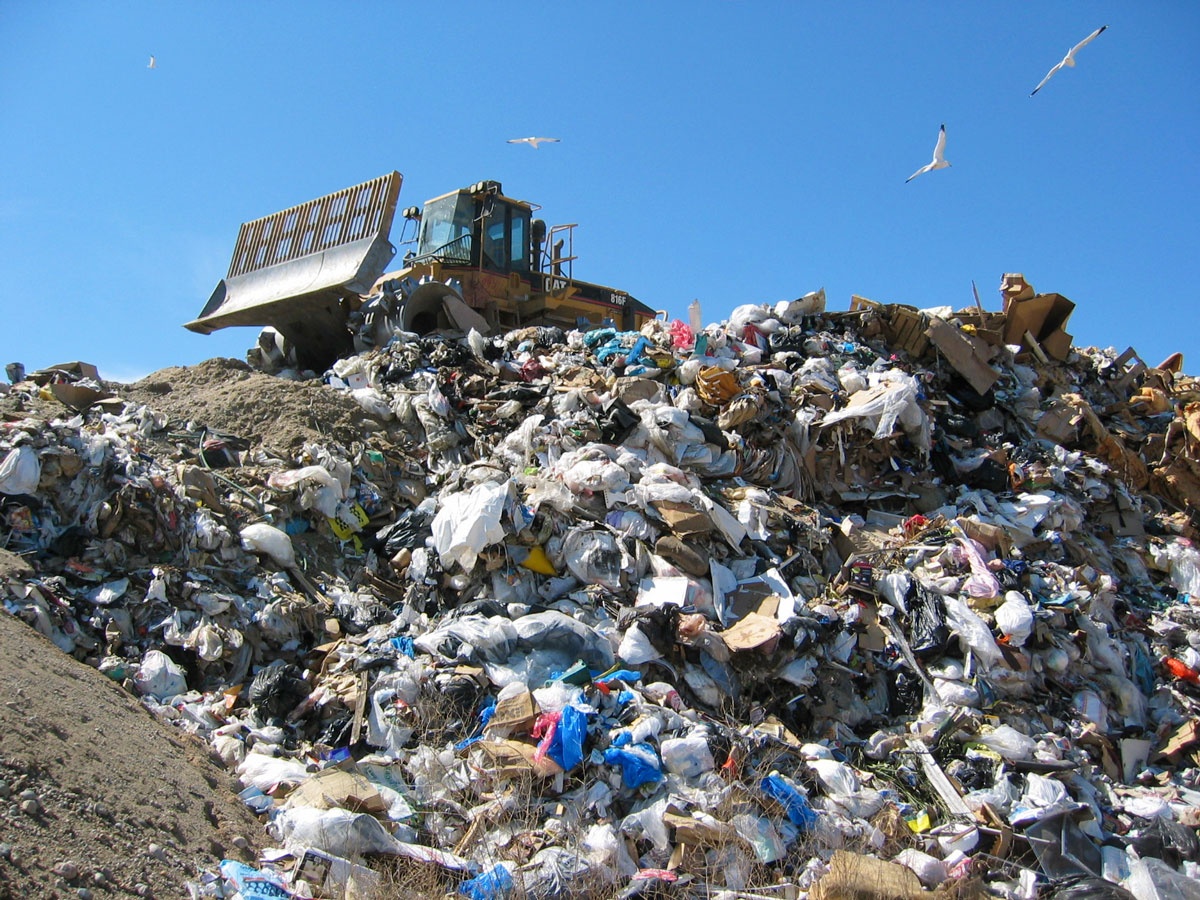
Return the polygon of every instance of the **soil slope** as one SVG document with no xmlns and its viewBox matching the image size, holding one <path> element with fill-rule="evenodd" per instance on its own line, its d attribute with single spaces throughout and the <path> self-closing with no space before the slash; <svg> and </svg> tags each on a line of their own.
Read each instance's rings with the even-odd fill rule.
<svg viewBox="0 0 1200 900">
<path fill-rule="evenodd" d="M 0 614 L 0 898 L 187 897 L 186 883 L 213 869 L 222 857 L 253 859 L 249 851 L 264 840 L 262 826 L 236 798 L 232 777 L 209 759 L 203 742 L 163 725 L 134 698 L 103 675 L 65 653 L 13 616 Z M 22 564 L 1 550 L 0 569 L 10 574 Z"/>
</svg>

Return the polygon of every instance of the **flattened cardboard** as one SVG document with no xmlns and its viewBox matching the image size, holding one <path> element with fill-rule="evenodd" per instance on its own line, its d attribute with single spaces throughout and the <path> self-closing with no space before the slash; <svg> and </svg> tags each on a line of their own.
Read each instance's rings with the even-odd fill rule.
<svg viewBox="0 0 1200 900">
<path fill-rule="evenodd" d="M 1069 446 L 1078 439 L 1079 427 L 1084 417 L 1078 408 L 1058 398 L 1042 414 L 1037 421 L 1037 431 L 1039 435 L 1064 446 Z"/>
<path fill-rule="evenodd" d="M 663 817 L 664 824 L 675 830 L 675 839 L 677 843 L 692 846 L 698 846 L 708 844 L 719 844 L 732 838 L 736 833 L 732 827 L 724 823 L 707 821 L 679 811 L 669 806 Z"/>
<path fill-rule="evenodd" d="M 530 771 L 539 776 L 549 778 L 563 772 L 562 768 L 548 756 L 544 756 L 540 761 L 535 761 L 536 745 L 515 740 L 493 741 L 483 740 L 476 745 L 489 755 L 499 767 L 496 774 L 502 777 Z"/>
<path fill-rule="evenodd" d="M 763 581 L 757 578 L 738 584 L 736 589 L 727 593 L 725 600 L 729 619 L 737 620 L 751 614 L 770 615 L 775 608 L 766 606 L 775 595 L 773 589 Z M 779 599 L 775 596 L 775 606 Z"/>
<path fill-rule="evenodd" d="M 330 768 L 314 774 L 295 788 L 288 799 L 319 809 L 339 807 L 355 812 L 378 814 L 387 811 L 387 805 L 374 785 L 362 774 L 338 768 Z"/>
<path fill-rule="evenodd" d="M 772 616 L 766 616 L 755 612 L 745 616 L 719 635 L 731 651 L 759 650 L 768 654 L 774 649 L 782 632 L 778 621 Z"/>
<path fill-rule="evenodd" d="M 111 393 L 76 384 L 52 382 L 49 386 L 50 391 L 57 400 L 67 406 L 79 410 L 85 409 L 101 401 L 112 397 Z"/>
<path fill-rule="evenodd" d="M 809 893 L 810 900 L 908 900 L 926 895 L 918 877 L 912 870 L 896 863 L 837 849 L 833 855 L 828 873 L 815 883 Z"/>
<path fill-rule="evenodd" d="M 1000 372 L 992 368 L 971 342 L 958 328 L 942 319 L 932 318 L 926 334 L 954 369 L 981 395 L 985 394 L 1000 377 Z"/>
<path fill-rule="evenodd" d="M 1112 532 L 1113 537 L 1129 537 L 1140 538 L 1145 536 L 1142 516 L 1134 507 L 1128 497 L 1120 493 L 1115 493 L 1110 501 L 1095 508 L 1095 512 L 1100 523 Z"/>
<path fill-rule="evenodd" d="M 683 537 L 706 534 L 713 530 L 713 522 L 706 512 L 697 509 L 689 504 L 663 500 L 654 503 L 655 508 L 671 530 L 676 536 Z"/>
<path fill-rule="evenodd" d="M 482 335 L 489 335 L 491 329 L 486 319 L 460 299 L 451 295 L 447 295 L 442 298 L 444 311 L 457 328 L 464 332 L 474 329 Z"/>
</svg>

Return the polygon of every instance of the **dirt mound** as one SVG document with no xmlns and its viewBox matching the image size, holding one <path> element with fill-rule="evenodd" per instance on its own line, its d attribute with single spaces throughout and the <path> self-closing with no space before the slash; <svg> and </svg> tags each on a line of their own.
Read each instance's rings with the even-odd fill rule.
<svg viewBox="0 0 1200 900">
<path fill-rule="evenodd" d="M 160 724 L 138 701 L 93 668 L 79 662 L 9 614 L 0 615 L 0 799 L 0 897 L 84 897 L 88 890 L 93 898 L 136 896 L 166 898 L 188 897 L 186 882 L 214 869 L 221 858 L 253 859 L 252 848 L 262 843 L 262 827 L 232 793 L 238 789 L 231 776 L 209 760 L 204 742 Z M 9 553 L 6 564 L 17 565 Z"/>
<path fill-rule="evenodd" d="M 191 367 L 168 367 L 128 386 L 116 386 L 121 397 L 149 406 L 182 427 L 189 423 L 249 441 L 251 445 L 262 444 L 284 456 L 307 442 L 335 440 L 346 445 L 384 427 L 367 413 L 347 394 L 312 381 L 294 382 L 263 374 L 232 358 L 214 358 Z"/>
</svg>

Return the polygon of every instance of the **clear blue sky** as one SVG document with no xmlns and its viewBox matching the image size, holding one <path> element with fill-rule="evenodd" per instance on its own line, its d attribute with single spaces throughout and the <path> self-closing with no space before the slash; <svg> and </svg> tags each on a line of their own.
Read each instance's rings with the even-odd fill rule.
<svg viewBox="0 0 1200 900">
<path fill-rule="evenodd" d="M 851 294 L 921 306 L 969 304 L 972 278 L 993 310 L 1002 272 L 1022 271 L 1038 290 L 1064 293 L 1078 304 L 1070 326 L 1078 344 L 1137 348 L 1151 365 L 1178 348 L 1189 371 L 1200 371 L 1197 283 L 1200 113 L 1200 3 L 607 3 L 75 3 L 10 0 L 0 8 L 0 282 L 3 300 L 0 363 L 19 360 L 31 369 L 75 359 L 95 362 L 105 378 L 123 380 L 216 356 L 243 357 L 257 330 L 232 328 L 207 337 L 184 331 L 226 270 L 239 223 L 397 169 L 405 175 L 401 208 L 484 178 L 500 180 L 508 194 L 541 204 L 548 224 L 576 222 L 576 276 L 620 288 L 677 317 L 697 297 L 709 322 L 748 302 L 773 302 L 825 286 L 831 309 L 846 309 Z M 1111 26 L 1035 97 L 1028 94 L 1067 49 L 1103 23 Z M 950 168 L 903 181 L 930 158 L 939 124 L 947 125 Z M 505 140 L 529 134 L 562 138 L 535 151 Z"/>
</svg>

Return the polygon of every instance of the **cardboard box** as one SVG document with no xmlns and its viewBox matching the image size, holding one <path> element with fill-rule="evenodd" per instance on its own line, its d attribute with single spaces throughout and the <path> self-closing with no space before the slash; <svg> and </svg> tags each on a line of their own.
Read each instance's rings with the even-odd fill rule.
<svg viewBox="0 0 1200 900">
<path fill-rule="evenodd" d="M 536 712 L 531 693 L 526 690 L 497 703 L 494 714 L 488 724 L 487 728 L 501 730 L 508 734 L 527 734 L 536 721 Z"/>
<path fill-rule="evenodd" d="M 1075 307 L 1074 303 L 1059 293 L 1039 294 L 1027 299 L 1006 299 L 1004 339 L 1006 344 L 1023 345 L 1025 332 L 1029 332 L 1047 355 L 1060 360 L 1065 359 L 1070 349 L 1072 336 L 1065 331 L 1065 326 Z"/>
<path fill-rule="evenodd" d="M 79 361 L 72 361 L 48 367 L 31 373 L 28 377 L 39 385 L 44 385 L 53 380 L 60 372 L 71 380 L 88 379 L 100 381 L 98 370 L 94 365 Z"/>
</svg>

